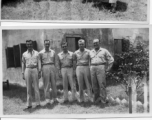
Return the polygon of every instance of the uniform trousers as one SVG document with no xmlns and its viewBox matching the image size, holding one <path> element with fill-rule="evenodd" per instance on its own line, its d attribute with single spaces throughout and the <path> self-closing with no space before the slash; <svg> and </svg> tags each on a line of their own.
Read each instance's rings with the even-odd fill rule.
<svg viewBox="0 0 152 120">
<path fill-rule="evenodd" d="M 68 100 L 68 84 L 69 82 L 72 92 L 72 100 L 75 100 L 76 98 L 75 93 L 76 95 L 76 84 L 74 83 L 76 83 L 74 78 L 73 77 L 73 68 L 72 67 L 70 68 L 66 67 L 68 68 L 61 68 L 61 72 L 63 80 L 63 84 L 64 96 L 64 100 Z"/>
<path fill-rule="evenodd" d="M 52 90 L 52 98 L 55 99 L 56 99 L 57 95 L 56 80 L 56 72 L 54 64 L 50 65 L 43 65 L 42 70 L 43 83 L 44 89 L 45 100 L 48 102 L 50 101 L 50 87 Z"/>
<path fill-rule="evenodd" d="M 26 68 L 25 71 L 24 75 L 25 75 L 26 84 L 27 90 L 27 106 L 32 106 L 32 86 L 33 86 L 35 94 L 35 100 L 37 105 L 41 104 L 40 103 L 40 96 L 39 87 L 38 72 L 37 68 Z"/>
<path fill-rule="evenodd" d="M 89 98 L 90 100 L 92 96 L 91 84 L 89 83 L 91 83 L 90 80 L 91 82 L 90 70 L 89 66 L 77 66 L 76 70 L 76 74 L 78 82 L 79 88 L 80 101 L 84 101 L 83 88 L 84 90 L 84 83 L 86 85 L 87 91 Z"/>
<path fill-rule="evenodd" d="M 107 97 L 106 90 L 106 82 L 105 69 L 105 65 L 99 65 L 97 66 L 92 66 L 90 67 L 91 75 L 92 84 L 94 95 L 94 101 L 96 101 L 99 97 L 103 103 L 104 102 L 106 101 L 106 95 Z"/>
</svg>

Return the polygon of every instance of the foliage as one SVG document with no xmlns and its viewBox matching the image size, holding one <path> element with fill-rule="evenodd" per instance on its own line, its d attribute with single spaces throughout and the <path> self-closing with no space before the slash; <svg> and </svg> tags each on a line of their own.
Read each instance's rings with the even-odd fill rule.
<svg viewBox="0 0 152 120">
<path fill-rule="evenodd" d="M 126 45 L 127 46 L 123 45 L 123 52 L 120 54 L 115 55 L 115 60 L 114 67 L 115 65 L 115 70 L 111 71 L 112 72 L 107 73 L 107 84 L 109 84 L 113 82 L 113 84 L 123 83 L 126 86 L 128 86 L 128 82 L 129 76 L 133 76 L 136 81 L 137 87 L 139 87 L 142 80 L 144 76 L 148 73 L 149 73 L 149 52 L 147 48 L 147 43 L 143 42 L 139 42 L 135 45 L 131 43 L 127 42 L 129 40 L 125 40 Z"/>
</svg>

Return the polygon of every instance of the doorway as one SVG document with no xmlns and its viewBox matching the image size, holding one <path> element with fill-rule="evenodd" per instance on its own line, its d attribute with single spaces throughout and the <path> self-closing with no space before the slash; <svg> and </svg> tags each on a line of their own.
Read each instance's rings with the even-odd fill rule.
<svg viewBox="0 0 152 120">
<path fill-rule="evenodd" d="M 66 37 L 66 41 L 68 44 L 68 50 L 72 52 L 74 52 L 79 49 L 78 44 L 78 42 L 81 37 Z"/>
</svg>

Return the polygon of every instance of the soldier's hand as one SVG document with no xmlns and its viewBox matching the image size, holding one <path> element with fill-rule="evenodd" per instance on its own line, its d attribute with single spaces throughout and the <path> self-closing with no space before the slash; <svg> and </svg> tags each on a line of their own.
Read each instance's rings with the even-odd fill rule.
<svg viewBox="0 0 152 120">
<path fill-rule="evenodd" d="M 25 80 L 25 76 L 23 72 L 22 75 L 23 80 Z"/>
<path fill-rule="evenodd" d="M 73 71 L 73 77 L 76 77 L 76 71 Z"/>
<path fill-rule="evenodd" d="M 62 78 L 61 70 L 59 70 L 59 77 Z"/>
<path fill-rule="evenodd" d="M 38 79 L 42 78 L 41 77 L 41 71 L 39 71 L 38 75 Z"/>
</svg>

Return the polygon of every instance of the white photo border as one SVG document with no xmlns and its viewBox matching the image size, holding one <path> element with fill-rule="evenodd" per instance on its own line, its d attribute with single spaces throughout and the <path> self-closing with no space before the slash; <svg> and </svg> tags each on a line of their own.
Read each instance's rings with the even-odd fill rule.
<svg viewBox="0 0 152 120">
<path fill-rule="evenodd" d="M 96 118 L 139 118 L 152 117 L 152 98 L 152 81 L 150 80 L 152 76 L 151 75 L 152 65 L 150 62 L 150 75 L 149 73 L 150 91 L 150 109 L 149 113 L 145 114 L 126 114 L 82 114 L 58 114 L 44 115 L 46 116 L 40 115 L 4 115 L 3 112 L 3 89 L 2 82 L 0 82 L 1 89 L 0 90 L 0 96 L 1 100 L 0 104 L 2 107 L 0 109 L 0 117 L 5 118 L 30 118 L 34 119 L 39 118 L 37 119 L 44 118 L 50 118 L 54 119 L 61 118 L 63 119 L 78 118 L 76 119 L 80 118 L 87 119 L 87 118 L 91 119 Z M 151 42 L 152 36 L 152 29 L 152 25 L 128 25 L 130 26 L 122 25 L 87 25 L 78 25 L 74 27 L 71 25 L 65 25 L 67 26 L 58 27 L 60 26 L 54 27 L 56 26 L 50 27 L 31 27 L 1 27 L 0 30 L 0 36 L 1 51 L 2 49 L 2 30 L 11 30 L 24 29 L 22 30 L 31 29 L 31 30 L 38 29 L 81 29 L 90 28 L 94 29 L 99 28 L 149 28 L 149 47 L 150 54 L 149 55 L 150 59 L 148 60 L 151 60 L 152 54 L 151 49 L 152 51 L 152 40 Z M 2 74 L 2 69 L 4 68 L 0 67 L 1 79 L 3 79 Z M 2 51 L 0 54 L 0 61 L 2 64 Z M 128 111 L 129 113 L 129 108 Z"/>
</svg>

